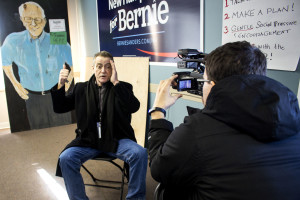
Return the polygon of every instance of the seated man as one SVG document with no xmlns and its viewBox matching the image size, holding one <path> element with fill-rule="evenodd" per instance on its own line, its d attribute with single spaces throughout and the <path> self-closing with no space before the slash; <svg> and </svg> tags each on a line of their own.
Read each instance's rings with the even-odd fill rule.
<svg viewBox="0 0 300 200">
<path fill-rule="evenodd" d="M 165 188 L 163 194 L 164 200 L 186 200 L 193 199 L 230 200 L 234 199 L 243 200 L 296 200 L 300 198 L 300 135 L 300 113 L 297 98 L 290 90 L 278 82 L 265 76 L 266 72 L 266 58 L 260 50 L 246 42 L 239 42 L 229 43 L 217 48 L 205 57 L 205 71 L 204 76 L 203 97 L 204 109 L 195 111 L 189 116 L 185 117 L 184 122 L 173 130 L 172 123 L 164 119 L 164 111 L 174 104 L 181 95 L 170 96 L 169 90 L 176 75 L 160 82 L 153 107 L 160 107 L 152 112 L 149 134 L 149 148 L 151 173 L 154 179 L 159 182 Z"/>
<path fill-rule="evenodd" d="M 102 51 L 94 55 L 93 71 L 94 73 L 88 82 L 76 84 L 71 94 L 65 95 L 64 85 L 67 79 L 69 71 L 64 67 L 60 73 L 58 85 L 52 88 L 51 92 L 53 101 L 54 112 L 61 113 L 75 109 L 77 118 L 76 138 L 67 146 L 60 156 L 57 171 L 58 176 L 63 176 L 68 194 L 71 200 L 87 200 L 84 183 L 80 171 L 81 165 L 86 161 L 95 157 L 102 152 L 125 161 L 129 166 L 129 178 L 128 193 L 126 199 L 145 200 L 146 185 L 147 157 L 147 153 L 146 149 L 137 144 L 133 129 L 130 124 L 131 120 L 131 114 L 135 112 L 139 109 L 140 103 L 133 93 L 131 84 L 124 82 L 118 80 L 117 74 L 112 55 L 108 52 Z"/>
</svg>

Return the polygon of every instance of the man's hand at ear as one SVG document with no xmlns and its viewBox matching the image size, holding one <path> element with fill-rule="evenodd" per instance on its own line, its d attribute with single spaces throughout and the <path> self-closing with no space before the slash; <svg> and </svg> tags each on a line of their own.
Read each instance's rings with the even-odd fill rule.
<svg viewBox="0 0 300 200">
<path fill-rule="evenodd" d="M 110 60 L 110 62 L 112 69 L 112 75 L 110 81 L 114 84 L 112 85 L 116 85 L 118 82 L 119 84 L 119 82 L 116 69 L 115 65 L 113 60 Z"/>
</svg>

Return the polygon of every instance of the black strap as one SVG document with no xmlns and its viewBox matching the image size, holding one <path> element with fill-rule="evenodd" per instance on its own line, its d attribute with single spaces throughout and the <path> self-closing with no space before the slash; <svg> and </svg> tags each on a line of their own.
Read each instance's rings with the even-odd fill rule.
<svg viewBox="0 0 300 200">
<path fill-rule="evenodd" d="M 166 110 L 162 108 L 158 107 L 154 107 L 152 108 L 148 111 L 148 113 L 150 116 L 152 112 L 157 111 L 162 112 L 166 118 Z"/>
</svg>

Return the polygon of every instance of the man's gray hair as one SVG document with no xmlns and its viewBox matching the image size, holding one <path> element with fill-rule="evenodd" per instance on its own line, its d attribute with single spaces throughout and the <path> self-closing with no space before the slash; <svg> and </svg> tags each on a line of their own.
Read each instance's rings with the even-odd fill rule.
<svg viewBox="0 0 300 200">
<path fill-rule="evenodd" d="M 95 65 L 95 61 L 97 57 L 107 57 L 111 59 L 112 61 L 113 59 L 113 58 L 112 54 L 107 51 L 103 50 L 99 52 L 94 55 L 93 60 L 93 67 Z"/>
<path fill-rule="evenodd" d="M 43 8 L 38 4 L 34 2 L 30 1 L 28 2 L 26 2 L 24 3 L 19 6 L 19 13 L 21 18 L 23 16 L 24 8 L 26 8 L 26 4 L 29 4 L 37 6 L 39 9 L 40 7 L 41 13 L 43 18 L 45 18 L 45 14 Z"/>
</svg>

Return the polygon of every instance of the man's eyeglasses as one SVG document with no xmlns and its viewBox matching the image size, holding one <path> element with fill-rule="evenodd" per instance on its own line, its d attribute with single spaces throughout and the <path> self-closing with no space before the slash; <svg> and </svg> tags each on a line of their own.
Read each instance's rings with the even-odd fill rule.
<svg viewBox="0 0 300 200">
<path fill-rule="evenodd" d="M 42 23 L 43 22 L 43 18 L 35 18 L 29 17 L 25 17 L 23 18 L 26 23 L 31 23 L 32 21 L 33 19 L 35 23 L 38 24 Z"/>
<path fill-rule="evenodd" d="M 197 79 L 197 81 L 205 83 L 203 82 L 207 82 L 208 84 L 212 81 L 204 79 L 203 79 Z"/>
</svg>

